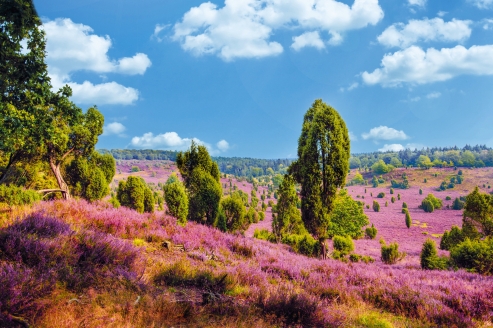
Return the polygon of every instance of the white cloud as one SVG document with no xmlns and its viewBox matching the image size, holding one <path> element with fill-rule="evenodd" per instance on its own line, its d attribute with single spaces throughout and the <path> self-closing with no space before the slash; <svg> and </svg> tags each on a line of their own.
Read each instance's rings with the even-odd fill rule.
<svg viewBox="0 0 493 328">
<path fill-rule="evenodd" d="M 355 82 L 350 85 L 350 86 L 346 88 L 342 87 L 339 90 L 340 92 L 351 91 L 355 89 L 359 86 L 359 83 L 357 82 Z"/>
<path fill-rule="evenodd" d="M 426 98 L 431 99 L 439 98 L 441 95 L 441 93 L 439 92 L 431 92 L 433 93 L 429 93 L 426 97 Z"/>
<path fill-rule="evenodd" d="M 349 131 L 349 137 L 350 141 L 358 141 L 358 138 L 353 132 Z"/>
<path fill-rule="evenodd" d="M 399 144 L 385 144 L 382 148 L 378 149 L 378 151 L 382 152 L 393 151 L 391 152 L 396 152 L 407 149 L 415 150 L 417 149 L 421 149 L 425 148 L 425 146 L 420 144 L 409 143 L 405 145 L 406 146 Z"/>
<path fill-rule="evenodd" d="M 420 98 L 422 97 L 417 96 L 410 99 L 411 102 L 416 102 L 422 99 Z"/>
<path fill-rule="evenodd" d="M 393 128 L 390 128 L 386 126 L 380 126 L 378 127 L 373 128 L 367 133 L 363 133 L 362 135 L 363 139 L 368 140 L 366 139 L 383 140 L 404 140 L 409 138 L 404 132 L 403 130 L 399 131 Z"/>
<path fill-rule="evenodd" d="M 155 38 L 158 42 L 160 42 L 164 40 L 164 38 L 160 37 L 160 34 L 161 32 L 171 26 L 168 24 L 156 24 L 154 31 L 154 32 L 151 38 Z"/>
<path fill-rule="evenodd" d="M 112 135 L 124 136 L 124 134 L 123 134 L 126 129 L 126 127 L 122 124 L 118 122 L 113 122 L 103 127 L 103 136 Z"/>
<path fill-rule="evenodd" d="M 481 22 L 483 23 L 483 28 L 484 30 L 488 30 L 493 29 L 493 19 L 485 19 Z"/>
<path fill-rule="evenodd" d="M 294 50 L 298 51 L 305 47 L 313 47 L 318 49 L 322 49 L 325 48 L 324 42 L 321 39 L 318 31 L 315 31 L 311 32 L 307 32 L 300 35 L 292 38 L 293 42 L 291 46 Z"/>
<path fill-rule="evenodd" d="M 328 33 L 331 37 L 328 43 L 332 45 L 339 44 L 342 40 L 341 32 L 361 28 L 378 23 L 383 17 L 383 11 L 376 0 L 355 0 L 351 7 L 344 3 L 332 0 L 226 0 L 224 7 L 219 8 L 214 4 L 210 2 L 203 3 L 197 7 L 191 8 L 173 28 L 174 32 L 172 38 L 180 43 L 183 49 L 197 55 L 216 55 L 226 61 L 238 58 L 255 58 L 278 55 L 283 52 L 283 47 L 279 42 L 270 40 L 277 29 L 292 29 L 314 31 L 322 31 Z M 302 48 L 303 39 L 293 39 L 293 48 L 298 50 Z M 306 45 L 321 47 L 320 42 L 313 39 Z"/>
<path fill-rule="evenodd" d="M 390 54 L 386 54 L 382 60 L 381 67 L 370 73 L 366 71 L 362 73 L 362 79 L 367 84 L 381 84 L 385 86 L 397 86 L 403 83 L 410 83 L 423 84 L 448 80 L 460 75 L 493 75 L 493 45 L 473 46 L 468 49 L 460 45 L 453 48 L 443 48 L 439 50 L 432 48 L 424 50 L 416 46 L 412 46 L 406 49 Z"/>
<path fill-rule="evenodd" d="M 222 139 L 224 140 L 220 140 L 216 145 L 216 146 L 220 151 L 225 152 L 229 149 L 229 144 L 226 140 Z"/>
<path fill-rule="evenodd" d="M 77 71 L 88 71 L 96 73 L 116 73 L 130 75 L 142 75 L 152 64 L 146 54 L 138 53 L 131 57 L 126 57 L 115 60 L 110 59 L 107 54 L 112 45 L 110 36 L 100 36 L 93 34 L 93 29 L 86 25 L 74 23 L 71 19 L 59 19 L 52 21 L 45 21 L 43 25 L 47 40 L 46 50 L 47 54 L 46 61 L 48 65 L 48 69 L 54 88 L 58 88 L 68 83 L 73 89 L 73 100 L 77 102 L 81 100 L 86 103 L 91 103 L 97 98 L 99 103 L 116 104 L 129 104 L 138 99 L 138 91 L 132 88 L 125 87 L 114 82 L 99 84 L 95 85 L 87 81 L 81 84 L 71 82 L 71 74 Z"/>
<path fill-rule="evenodd" d="M 469 38 L 472 30 L 469 26 L 473 22 L 466 20 L 459 20 L 453 19 L 449 22 L 445 22 L 440 18 L 416 20 L 410 20 L 408 24 L 398 23 L 392 25 L 385 30 L 377 38 L 378 42 L 388 47 L 396 47 L 405 48 L 420 41 L 427 42 L 433 41 L 450 42 L 460 42 Z"/>
<path fill-rule="evenodd" d="M 95 85 L 85 80 L 82 84 L 72 82 L 64 83 L 69 85 L 72 88 L 73 94 L 71 98 L 75 103 L 79 103 L 92 105 L 94 104 L 98 105 L 113 104 L 128 105 L 134 103 L 138 98 L 139 94 L 138 90 L 130 87 L 126 87 L 114 82 L 103 83 Z"/>
<path fill-rule="evenodd" d="M 477 7 L 481 9 L 485 9 L 490 8 L 493 4 L 493 0 L 469 0 L 469 2 L 471 2 Z"/>
<path fill-rule="evenodd" d="M 412 6 L 417 6 L 424 7 L 426 4 L 427 0 L 408 0 L 408 4 Z"/>
<path fill-rule="evenodd" d="M 442 17 L 444 17 L 448 12 L 443 11 L 439 11 L 437 14 L 437 16 Z"/>
<path fill-rule="evenodd" d="M 182 138 L 175 132 L 167 132 L 163 134 L 154 135 L 151 131 L 143 134 L 141 137 L 136 136 L 132 138 L 131 145 L 138 148 L 153 149 L 183 150 L 185 150 L 190 147 L 192 140 L 197 144 L 205 146 L 209 151 L 211 155 L 216 155 L 222 152 L 226 152 L 229 148 L 229 143 L 225 140 L 221 140 L 216 144 L 217 148 L 212 147 L 210 144 L 195 138 Z"/>
<path fill-rule="evenodd" d="M 378 151 L 383 152 L 389 152 L 387 151 L 397 152 L 405 149 L 403 145 L 399 144 L 385 144 L 382 148 L 378 149 Z"/>
</svg>

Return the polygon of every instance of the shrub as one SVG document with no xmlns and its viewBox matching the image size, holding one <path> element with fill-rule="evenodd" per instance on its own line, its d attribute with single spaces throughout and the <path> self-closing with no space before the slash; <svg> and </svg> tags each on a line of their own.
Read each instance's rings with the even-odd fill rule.
<svg viewBox="0 0 493 328">
<path fill-rule="evenodd" d="M 455 210 L 462 210 L 464 208 L 465 204 L 466 203 L 462 201 L 458 198 L 455 198 L 454 203 L 453 201 L 452 209 Z"/>
<path fill-rule="evenodd" d="M 451 261 L 454 266 L 460 268 L 464 268 L 468 271 L 477 273 L 490 275 L 493 274 L 493 238 L 487 238 L 484 240 L 471 240 L 467 238 L 465 240 L 450 250 Z"/>
<path fill-rule="evenodd" d="M 131 172 L 139 172 L 140 170 L 138 166 L 132 166 L 131 168 Z"/>
<path fill-rule="evenodd" d="M 262 221 L 265 219 L 265 212 L 262 211 L 258 213 L 259 217 L 259 220 Z"/>
<path fill-rule="evenodd" d="M 384 192 L 380 192 L 377 196 L 377 198 L 384 198 L 385 197 L 385 193 Z"/>
<path fill-rule="evenodd" d="M 398 198 L 396 199 L 401 200 L 401 198 L 400 194 L 398 194 Z"/>
<path fill-rule="evenodd" d="M 167 212 L 172 216 L 177 218 L 177 222 L 181 225 L 185 225 L 187 222 L 188 211 L 189 205 L 188 197 L 184 186 L 182 182 L 177 179 L 172 179 L 173 175 L 172 175 L 165 184 L 163 188 L 164 194 L 164 199 L 166 203 L 167 207 Z"/>
<path fill-rule="evenodd" d="M 349 236 L 353 238 L 358 238 L 363 236 L 362 228 L 370 223 L 363 210 L 362 203 L 353 200 L 353 199 L 345 190 L 341 190 L 338 194 L 333 204 L 333 210 L 330 216 L 330 222 L 328 226 L 327 231 L 329 238 L 336 235 L 342 235 Z M 301 218 L 300 220 L 301 226 L 302 224 Z M 290 231 L 293 231 L 292 227 Z"/>
<path fill-rule="evenodd" d="M 372 226 L 365 229 L 365 237 L 368 239 L 375 239 L 376 236 L 378 231 L 377 230 L 372 223 Z"/>
<path fill-rule="evenodd" d="M 462 170 L 459 170 L 458 173 L 459 176 L 462 176 L 463 174 Z"/>
<path fill-rule="evenodd" d="M 409 186 L 409 182 L 407 178 L 408 177 L 404 177 L 403 181 L 402 182 L 398 182 L 395 180 L 391 180 L 391 184 L 392 188 L 401 189 L 407 189 L 411 186 Z"/>
<path fill-rule="evenodd" d="M 33 190 L 30 190 L 15 186 L 16 185 L 5 185 L 3 183 L 0 187 L 0 202 L 6 203 L 10 206 L 30 205 L 37 201 L 41 200 L 42 196 L 37 192 Z"/>
<path fill-rule="evenodd" d="M 361 261 L 367 264 L 370 263 L 374 263 L 375 261 L 375 259 L 370 256 L 362 256 Z"/>
<path fill-rule="evenodd" d="M 411 227 L 412 221 L 409 211 L 406 211 L 405 215 L 405 219 L 406 227 L 409 228 Z"/>
<path fill-rule="evenodd" d="M 390 194 L 394 194 L 394 189 L 392 188 L 390 188 Z"/>
<path fill-rule="evenodd" d="M 419 194 L 422 195 L 423 193 L 423 191 L 420 187 L 419 192 Z"/>
<path fill-rule="evenodd" d="M 395 203 L 395 197 L 392 196 L 391 199 L 391 203 Z"/>
<path fill-rule="evenodd" d="M 275 236 L 272 234 L 266 229 L 255 229 L 254 234 L 254 238 L 262 240 L 270 241 L 274 241 L 275 240 Z"/>
<path fill-rule="evenodd" d="M 451 197 L 450 196 L 446 196 L 445 200 L 451 200 Z"/>
<path fill-rule="evenodd" d="M 402 208 L 401 213 L 404 214 L 408 212 L 408 208 Z"/>
<path fill-rule="evenodd" d="M 142 178 L 138 177 L 131 176 L 125 181 L 120 181 L 119 184 L 117 194 L 117 198 L 121 205 L 131 208 L 135 210 L 140 213 L 147 212 L 152 212 L 154 209 L 154 202 L 152 193 Z"/>
<path fill-rule="evenodd" d="M 114 208 L 118 209 L 121 205 L 117 198 L 114 196 L 110 198 L 109 202 Z"/>
<path fill-rule="evenodd" d="M 421 205 L 423 210 L 430 213 L 434 211 L 436 209 L 441 209 L 442 207 L 442 200 L 437 198 L 432 194 L 428 194 L 428 196 L 423 200 Z"/>
<path fill-rule="evenodd" d="M 377 212 L 379 212 L 380 208 L 380 204 L 376 201 L 373 201 L 373 206 L 372 206 L 374 211 Z"/>
<path fill-rule="evenodd" d="M 382 238 L 380 241 L 381 245 L 381 260 L 386 264 L 394 264 L 403 259 L 406 255 L 406 253 L 398 251 L 399 244 L 395 242 L 388 245 L 387 246 L 385 242 Z"/>
<path fill-rule="evenodd" d="M 406 202 L 403 202 L 402 207 L 403 208 L 408 208 L 408 206 Z"/>
<path fill-rule="evenodd" d="M 362 258 L 362 256 L 358 254 L 350 254 L 349 256 L 349 260 L 354 263 L 355 263 L 359 262 Z"/>
<path fill-rule="evenodd" d="M 385 202 L 385 207 L 388 207 L 388 201 Z"/>
<path fill-rule="evenodd" d="M 424 182 L 425 183 L 427 183 L 427 179 L 425 177 Z"/>
<path fill-rule="evenodd" d="M 437 252 L 436 245 L 434 240 L 428 238 L 423 245 L 422 250 L 420 254 L 420 260 L 421 268 L 427 270 L 434 270 L 436 269 L 441 270 L 445 270 L 448 264 L 446 257 L 439 257 Z"/>
<path fill-rule="evenodd" d="M 321 246 L 319 242 L 312 237 L 312 236 L 308 234 L 302 235 L 290 234 L 282 236 L 282 243 L 286 244 L 291 246 L 295 252 L 303 254 L 309 256 L 316 256 L 319 254 Z"/>
<path fill-rule="evenodd" d="M 334 236 L 333 239 L 333 246 L 335 250 L 339 252 L 343 255 L 346 255 L 350 253 L 354 250 L 354 244 L 353 240 L 349 237 L 338 236 Z"/>
</svg>

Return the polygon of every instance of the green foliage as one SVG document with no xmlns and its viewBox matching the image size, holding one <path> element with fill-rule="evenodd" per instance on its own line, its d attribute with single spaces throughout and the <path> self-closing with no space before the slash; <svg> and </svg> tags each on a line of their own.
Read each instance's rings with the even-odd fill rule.
<svg viewBox="0 0 493 328">
<path fill-rule="evenodd" d="M 254 238 L 268 241 L 275 242 L 276 239 L 275 236 L 266 229 L 255 229 L 254 234 Z"/>
<path fill-rule="evenodd" d="M 225 225 L 226 231 L 242 231 L 246 229 L 249 223 L 245 217 L 246 215 L 246 210 L 244 205 L 242 199 L 237 196 L 234 195 L 223 198 L 221 201 L 221 208 L 224 214 L 225 220 Z"/>
<path fill-rule="evenodd" d="M 386 264 L 394 264 L 401 260 L 406 256 L 406 252 L 399 252 L 398 249 L 399 245 L 395 242 L 388 245 L 387 246 L 385 242 L 382 238 L 380 241 L 381 245 L 381 260 Z"/>
<path fill-rule="evenodd" d="M 102 155 L 94 151 L 90 156 L 77 158 L 70 162 L 65 168 L 65 172 L 70 189 L 72 194 L 83 198 L 91 202 L 97 200 L 101 199 L 109 193 L 109 186 L 116 172 L 116 166 L 115 161 L 111 155 L 107 154 Z"/>
<path fill-rule="evenodd" d="M 377 201 L 373 201 L 373 203 L 372 207 L 375 212 L 379 212 L 380 210 L 380 205 Z"/>
<path fill-rule="evenodd" d="M 409 182 L 407 178 L 404 178 L 402 182 L 399 182 L 393 179 L 391 180 L 391 184 L 392 188 L 401 189 L 409 189 L 410 187 Z"/>
<path fill-rule="evenodd" d="M 346 190 L 341 190 L 334 201 L 334 208 L 330 216 L 330 222 L 328 226 L 328 236 L 342 235 L 349 236 L 353 238 L 360 238 L 363 234 L 362 227 L 363 227 L 369 224 L 368 218 L 364 213 L 363 208 L 359 202 L 353 200 Z"/>
<path fill-rule="evenodd" d="M 373 176 L 372 179 L 372 185 L 374 188 L 378 187 L 379 183 L 379 181 L 376 176 Z"/>
<path fill-rule="evenodd" d="M 402 208 L 408 208 L 408 206 L 406 202 L 403 202 L 402 204 Z"/>
<path fill-rule="evenodd" d="M 366 228 L 365 231 L 365 237 L 368 239 L 375 239 L 378 232 L 378 231 L 374 226 L 372 223 L 371 227 Z"/>
<path fill-rule="evenodd" d="M 449 231 L 445 231 L 441 239 L 440 245 L 440 249 L 445 250 L 449 250 L 465 240 L 465 236 L 461 229 L 460 228 L 456 226 L 452 226 L 451 230 Z"/>
<path fill-rule="evenodd" d="M 493 275 L 493 238 L 489 237 L 484 240 L 471 240 L 467 238 L 456 246 L 450 250 L 450 254 L 452 265 L 459 268 L 464 268 L 469 271 L 489 275 Z"/>
<path fill-rule="evenodd" d="M 384 198 L 385 197 L 385 193 L 384 192 L 380 192 L 377 196 L 377 198 Z"/>
<path fill-rule="evenodd" d="M 411 227 L 412 221 L 409 211 L 406 211 L 405 215 L 405 219 L 406 227 L 409 228 Z"/>
<path fill-rule="evenodd" d="M 401 196 L 402 195 L 398 194 L 398 198 L 396 199 L 401 200 Z"/>
<path fill-rule="evenodd" d="M 466 198 L 464 209 L 463 218 L 463 225 L 466 223 L 474 227 L 484 236 L 493 236 L 493 196 L 485 193 L 481 193 L 477 186 L 474 191 L 469 194 Z"/>
<path fill-rule="evenodd" d="M 395 203 L 395 197 L 392 196 L 391 199 L 391 203 Z"/>
<path fill-rule="evenodd" d="M 152 192 L 141 177 L 130 176 L 126 181 L 120 180 L 117 193 L 117 198 L 121 205 L 135 210 L 140 213 L 147 212 L 153 212 L 154 208 L 154 201 Z"/>
<path fill-rule="evenodd" d="M 220 174 L 218 166 L 216 162 L 212 161 L 205 146 L 198 145 L 193 140 L 189 150 L 177 154 L 177 165 L 182 177 L 189 196 L 189 219 L 198 222 L 213 225 L 219 212 L 219 208 L 222 192 L 222 188 L 220 182 Z"/>
<path fill-rule="evenodd" d="M 419 192 L 419 194 L 422 195 L 423 193 L 423 191 L 420 187 Z"/>
<path fill-rule="evenodd" d="M 448 263 L 447 259 L 444 257 L 439 257 L 437 252 L 436 245 L 434 240 L 428 238 L 423 245 L 422 250 L 420 254 L 420 260 L 421 268 L 427 270 L 443 270 L 447 269 Z"/>
<path fill-rule="evenodd" d="M 421 208 L 426 212 L 430 213 L 434 211 L 436 209 L 441 209 L 442 207 L 442 200 L 438 198 L 436 198 L 433 194 L 429 193 L 423 200 L 421 204 Z"/>
<path fill-rule="evenodd" d="M 387 166 L 383 160 L 379 160 L 371 166 L 372 172 L 375 174 L 385 174 L 391 171 L 391 167 L 390 169 L 388 165 Z"/>
<path fill-rule="evenodd" d="M 274 235 L 280 240 L 284 234 L 291 234 L 302 235 L 307 233 L 303 223 L 299 209 L 297 207 L 298 197 L 295 188 L 295 182 L 291 175 L 285 175 L 278 190 L 277 214 L 275 218 L 273 218 L 272 227 Z"/>
<path fill-rule="evenodd" d="M 109 201 L 109 202 L 114 208 L 118 209 L 121 205 L 117 198 L 118 197 L 112 196 Z"/>
<path fill-rule="evenodd" d="M 174 217 L 176 217 L 179 224 L 184 226 L 187 222 L 189 203 L 187 194 L 183 183 L 176 178 L 176 175 L 171 175 L 168 179 L 163 187 L 164 195 L 164 199 L 166 203 L 167 207 L 167 212 Z"/>
<path fill-rule="evenodd" d="M 446 196 L 445 200 L 451 200 L 451 197 L 450 196 Z"/>
<path fill-rule="evenodd" d="M 345 123 L 336 110 L 324 103 L 319 98 L 305 114 L 300 137 L 298 143 L 298 160 L 293 162 L 289 168 L 289 172 L 301 186 L 301 205 L 302 219 L 307 230 L 317 238 L 323 240 L 327 238 L 327 230 L 330 221 L 329 216 L 333 209 L 338 187 L 344 186 L 349 168 L 350 142 L 347 128 Z"/>
<path fill-rule="evenodd" d="M 291 234 L 287 234 L 282 237 L 282 243 L 286 244 L 291 246 L 295 252 L 303 254 L 309 256 L 316 256 L 320 253 L 321 243 L 308 234 L 301 235 Z"/>
<path fill-rule="evenodd" d="M 333 246 L 335 250 L 341 253 L 341 255 L 347 255 L 353 251 L 354 251 L 354 243 L 353 241 L 350 237 L 338 236 L 337 235 L 333 237 Z"/>
<path fill-rule="evenodd" d="M 33 190 L 24 189 L 24 188 L 13 185 L 0 185 L 0 202 L 8 204 L 9 206 L 30 205 L 38 201 L 42 198 L 41 194 Z"/>
<path fill-rule="evenodd" d="M 138 166 L 132 166 L 131 168 L 131 172 L 139 172 L 140 170 Z"/>
<path fill-rule="evenodd" d="M 433 165 L 433 164 L 428 156 L 424 155 L 420 155 L 416 161 L 417 166 L 423 168 L 428 169 L 432 167 Z"/>
<path fill-rule="evenodd" d="M 465 204 L 466 203 L 462 201 L 458 198 L 455 198 L 454 203 L 453 201 L 452 209 L 455 210 L 462 210 L 464 208 Z"/>
<path fill-rule="evenodd" d="M 392 188 L 390 188 L 390 194 L 394 194 L 394 189 Z"/>
<path fill-rule="evenodd" d="M 249 207 L 249 208 L 246 213 L 245 217 L 245 221 L 248 223 L 258 223 L 259 220 L 257 211 L 252 207 Z"/>
<path fill-rule="evenodd" d="M 363 177 L 360 173 L 356 173 L 353 179 L 351 180 L 352 184 L 359 185 L 364 185 L 365 183 L 365 181 Z"/>
</svg>

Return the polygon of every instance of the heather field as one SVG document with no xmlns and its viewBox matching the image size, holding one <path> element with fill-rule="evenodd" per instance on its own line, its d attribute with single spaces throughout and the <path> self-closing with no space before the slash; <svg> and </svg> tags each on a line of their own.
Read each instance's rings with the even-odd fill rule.
<svg viewBox="0 0 493 328">
<path fill-rule="evenodd" d="M 350 196 L 371 206 L 364 212 L 379 231 L 375 240 L 361 239 L 355 241 L 355 253 L 374 257 L 375 263 L 346 263 L 332 259 L 323 260 L 294 253 L 290 247 L 252 238 L 255 229 L 271 229 L 272 215 L 271 208 L 267 208 L 265 220 L 252 224 L 244 234 L 230 234 L 192 222 L 183 227 L 163 211 L 144 214 L 122 207 L 115 209 L 107 201 L 61 200 L 40 202 L 31 207 L 6 208 L 1 212 L 0 229 L 0 308 L 0 321 L 3 326 L 72 327 L 359 327 L 486 327 L 492 326 L 493 310 L 493 278 L 463 271 L 426 271 L 420 269 L 419 254 L 425 238 L 432 237 L 438 244 L 442 233 L 453 225 L 460 225 L 462 212 L 446 208 L 455 197 L 467 195 L 477 184 L 486 192 L 493 177 L 493 169 L 463 170 L 464 183 L 446 191 L 436 191 L 441 182 L 458 173 L 452 169 L 409 170 L 399 169 L 381 177 L 386 181 L 375 188 L 368 186 L 347 186 Z M 177 168 L 171 161 L 118 161 L 113 187 L 122 179 L 132 175 L 141 176 L 157 190 Z M 394 265 L 385 265 L 380 259 L 380 238 L 399 243 L 399 249 L 407 253 L 406 258 Z M 417 207 L 429 192 L 443 200 L 444 209 L 426 213 Z M 229 183 L 250 195 L 253 184 L 227 176 L 220 179 L 225 193 L 229 193 Z M 403 173 L 407 174 L 411 188 L 395 190 L 390 196 L 390 179 L 399 180 Z M 413 221 L 410 229 L 406 227 L 401 209 L 403 201 L 407 203 Z M 380 211 L 374 212 L 371 205 L 375 199 L 381 204 Z M 268 187 L 259 186 L 259 195 Z M 379 192 L 385 193 L 384 198 L 376 198 Z M 348 177 L 349 182 L 356 172 L 352 171 Z M 365 172 L 365 179 L 371 179 L 371 175 Z M 393 195 L 396 199 L 394 204 L 389 200 Z M 131 172 L 133 167 L 138 167 L 138 172 Z"/>
<path fill-rule="evenodd" d="M 108 326 L 113 327 L 368 327 L 466 327 L 491 325 L 493 310 L 493 282 L 492 278 L 464 272 L 425 271 L 400 265 L 390 266 L 358 263 L 348 264 L 333 260 L 321 260 L 296 254 L 286 247 L 238 235 L 225 234 L 216 229 L 192 223 L 184 227 L 177 225 L 175 219 L 161 213 L 142 214 L 123 208 L 115 209 L 103 200 L 92 204 L 82 200 L 60 201 L 41 202 L 32 208 L 16 209 L 17 219 L 3 215 L 0 227 L 0 283 L 2 290 L 0 301 L 5 312 L 0 314 L 0 318 L 14 326 L 20 326 L 28 322 L 38 327 Z"/>
</svg>

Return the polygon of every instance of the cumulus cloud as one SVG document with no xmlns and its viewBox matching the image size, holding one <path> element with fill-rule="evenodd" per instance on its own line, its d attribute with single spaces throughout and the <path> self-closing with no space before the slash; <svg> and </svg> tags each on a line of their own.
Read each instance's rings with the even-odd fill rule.
<svg viewBox="0 0 493 328">
<path fill-rule="evenodd" d="M 212 155 L 216 155 L 222 152 L 226 152 L 229 148 L 229 144 L 226 140 L 222 140 L 217 143 L 215 148 L 209 144 L 196 138 L 182 138 L 175 132 L 168 132 L 161 134 L 155 135 L 151 132 L 138 136 L 133 137 L 131 141 L 131 145 L 138 148 L 153 149 L 181 150 L 185 150 L 190 147 L 192 140 L 198 144 L 206 147 Z"/>
<path fill-rule="evenodd" d="M 376 0 L 355 0 L 351 7 L 344 3 L 332 0 L 226 0 L 224 7 L 220 8 L 210 2 L 203 3 L 196 7 L 191 8 L 173 28 L 172 39 L 180 43 L 183 49 L 197 55 L 216 55 L 226 61 L 238 58 L 255 58 L 278 55 L 283 52 L 283 47 L 279 42 L 270 40 L 276 29 L 286 28 L 299 30 L 318 31 L 327 33 L 331 36 L 328 43 L 334 45 L 339 44 L 342 40 L 341 33 L 350 30 L 357 29 L 378 23 L 383 17 L 383 11 Z M 293 49 L 298 50 L 305 46 L 322 47 L 323 41 L 314 34 L 304 33 L 297 38 L 293 38 Z"/>
<path fill-rule="evenodd" d="M 118 122 L 113 122 L 103 127 L 103 136 L 113 135 L 124 136 L 124 132 L 126 129 L 126 127 L 122 124 Z"/>
<path fill-rule="evenodd" d="M 350 141 L 357 141 L 358 139 L 358 138 L 353 132 L 349 131 L 349 137 Z"/>
<path fill-rule="evenodd" d="M 311 32 L 306 32 L 299 36 L 292 37 L 293 43 L 291 46 L 294 50 L 298 51 L 305 47 L 313 47 L 318 49 L 322 49 L 325 48 L 324 42 L 321 39 L 318 31 L 315 31 Z"/>
<path fill-rule="evenodd" d="M 352 83 L 349 87 L 345 88 L 341 87 L 339 90 L 340 92 L 351 91 L 355 89 L 359 86 L 359 83 L 356 82 Z"/>
<path fill-rule="evenodd" d="M 483 23 L 483 28 L 484 30 L 488 30 L 493 29 L 493 19 L 485 19 L 481 22 Z"/>
<path fill-rule="evenodd" d="M 426 5 L 427 0 L 408 0 L 408 4 L 412 6 L 416 6 L 423 7 Z"/>
<path fill-rule="evenodd" d="M 404 140 L 409 138 L 402 130 L 400 131 L 396 130 L 396 129 L 385 126 L 381 126 L 373 128 L 367 133 L 363 133 L 362 135 L 363 139 L 368 140 L 366 139 L 381 140 Z"/>
<path fill-rule="evenodd" d="M 386 152 L 390 151 L 397 152 L 405 149 L 403 145 L 399 144 L 386 144 L 381 148 L 377 150 L 381 152 Z"/>
<path fill-rule="evenodd" d="M 220 151 L 225 152 L 229 149 L 229 144 L 226 140 L 222 139 L 224 140 L 220 140 L 216 145 L 216 146 Z"/>
<path fill-rule="evenodd" d="M 71 81 L 71 74 L 77 71 L 88 71 L 96 73 L 116 73 L 130 75 L 142 75 L 152 64 L 146 54 L 138 53 L 131 57 L 126 57 L 118 59 L 110 59 L 107 54 L 112 45 L 110 36 L 100 36 L 93 34 L 93 29 L 87 25 L 74 23 L 71 19 L 59 19 L 47 21 L 42 26 L 46 34 L 47 42 L 46 48 L 47 52 L 46 61 L 48 65 L 48 69 L 54 88 L 58 88 L 68 83 L 73 89 L 73 100 L 77 102 L 107 104 L 130 104 L 138 99 L 138 91 L 132 88 L 125 87 L 114 82 L 99 84 L 95 85 L 87 81 L 81 84 L 76 83 Z"/>
<path fill-rule="evenodd" d="M 473 5 L 481 9 L 484 9 L 491 8 L 493 4 L 493 0 L 469 0 Z"/>
<path fill-rule="evenodd" d="M 448 80 L 460 75 L 493 75 L 493 45 L 475 46 L 468 48 L 459 45 L 453 48 L 443 48 L 439 50 L 432 48 L 425 51 L 419 47 L 415 46 L 390 54 L 386 54 L 382 60 L 381 67 L 370 73 L 366 71 L 362 73 L 362 79 L 367 84 L 381 84 L 385 86 L 397 86 L 403 83 L 422 84 Z"/>
<path fill-rule="evenodd" d="M 420 41 L 425 42 L 435 41 L 448 42 L 461 42 L 469 38 L 471 34 L 471 29 L 469 26 L 473 23 L 468 20 L 461 20 L 453 19 L 447 22 L 440 18 L 416 20 L 410 20 L 408 24 L 398 23 L 392 25 L 385 30 L 377 38 L 378 42 L 388 47 L 396 47 L 405 48 Z"/>
</svg>

